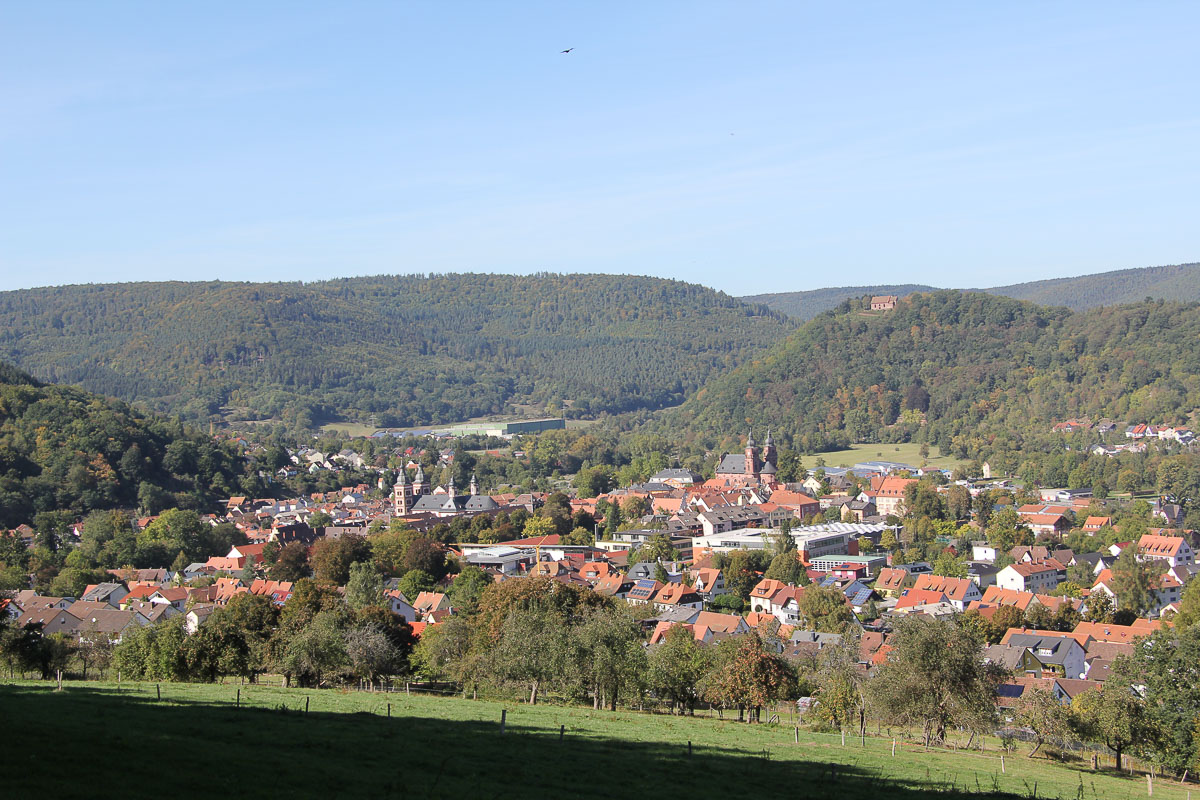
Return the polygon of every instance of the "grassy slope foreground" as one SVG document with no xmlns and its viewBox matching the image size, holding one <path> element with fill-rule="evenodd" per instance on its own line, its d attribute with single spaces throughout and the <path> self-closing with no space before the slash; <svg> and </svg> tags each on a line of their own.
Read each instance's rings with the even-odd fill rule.
<svg viewBox="0 0 1200 800">
<path fill-rule="evenodd" d="M 922 751 L 905 744 L 896 758 L 890 757 L 891 740 L 868 738 L 865 749 L 848 740 L 844 749 L 836 736 L 801 732 L 796 744 L 791 727 L 545 706 L 536 707 L 446 698 L 242 687 L 242 709 L 233 707 L 237 686 L 163 684 L 163 701 L 156 701 L 155 685 L 71 684 L 60 694 L 49 684 L 21 683 L 0 686 L 0 705 L 12 745 L 0 749 L 0 797 L 92 798 L 113 787 L 149 787 L 166 796 L 496 798 L 549 797 L 600 798 L 655 796 L 691 797 L 918 798 L 933 794 L 954 797 L 1129 798 L 1145 796 L 1145 781 L 1008 755 L 1007 772 L 1001 775 L 997 753 Z M 1184 798 L 1184 791 L 1161 780 L 1154 788 L 1156 797 Z M 499 735 L 500 709 L 507 709 L 507 733 Z"/>
<path fill-rule="evenodd" d="M 709 379 L 760 353 L 795 326 L 783 315 L 697 285 L 634 275 L 528 275 L 379 276 L 312 283 L 139 283 L 58 287 L 0 293 L 0 356 L 43 379 L 66 383 L 193 419 L 204 419 L 228 406 L 231 415 L 299 416 L 303 424 L 332 413 L 362 419 L 375 413 L 381 426 L 403 426 L 453 422 L 508 410 L 516 403 L 554 404 L 565 401 L 583 415 L 651 409 L 677 404 Z"/>
</svg>

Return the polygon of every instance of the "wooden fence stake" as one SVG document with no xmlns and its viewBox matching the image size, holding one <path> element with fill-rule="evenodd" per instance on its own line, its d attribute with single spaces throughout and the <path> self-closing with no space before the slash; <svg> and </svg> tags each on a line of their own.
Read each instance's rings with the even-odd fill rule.
<svg viewBox="0 0 1200 800">
<path fill-rule="evenodd" d="M 798 726 L 794 726 L 794 740 L 797 745 L 798 743 Z"/>
<path fill-rule="evenodd" d="M 237 693 L 236 704 L 236 708 L 240 708 L 240 688 L 238 688 Z"/>
<path fill-rule="evenodd" d="M 561 743 L 564 739 L 565 731 L 565 725 L 560 725 L 560 735 L 559 740 Z"/>
<path fill-rule="evenodd" d="M 1151 775 L 1147 774 L 1146 778 L 1147 780 L 1147 786 L 1148 796 L 1153 796 L 1153 779 Z"/>
<path fill-rule="evenodd" d="M 390 701 L 387 705 L 387 716 L 390 720 L 391 712 L 391 706 Z"/>
<path fill-rule="evenodd" d="M 1000 762 L 1002 774 L 1006 772 L 1005 767 L 1005 762 L 1004 757 L 1002 754 L 1000 757 Z"/>
<path fill-rule="evenodd" d="M 691 758 L 692 754 L 692 743 L 689 739 L 688 744 L 688 757 Z"/>
<path fill-rule="evenodd" d="M 503 735 L 505 731 L 506 721 L 506 710 L 502 708 L 502 714 L 500 724 L 500 734 Z"/>
<path fill-rule="evenodd" d="M 841 731 L 841 746 L 844 747 L 845 745 L 845 733 L 843 728 Z"/>
<path fill-rule="evenodd" d="M 63 670 L 59 669 L 56 671 L 57 675 L 57 691 L 62 691 L 62 671 Z"/>
<path fill-rule="evenodd" d="M 160 702 L 161 698 L 161 692 L 160 685 L 156 683 L 156 688 L 157 698 Z"/>
<path fill-rule="evenodd" d="M 894 759 L 896 752 L 896 740 L 897 739 L 893 738 L 892 746 L 892 750 L 891 754 Z"/>
<path fill-rule="evenodd" d="M 305 702 L 305 713 L 307 714 L 309 710 L 309 702 L 310 698 L 306 695 Z"/>
</svg>

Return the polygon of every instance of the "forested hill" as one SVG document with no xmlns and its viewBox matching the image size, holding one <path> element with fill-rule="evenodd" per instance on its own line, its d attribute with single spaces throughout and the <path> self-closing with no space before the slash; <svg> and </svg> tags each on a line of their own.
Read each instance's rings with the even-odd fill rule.
<svg viewBox="0 0 1200 800">
<path fill-rule="evenodd" d="M 1066 278 L 1053 279 L 974 290 L 1050 306 L 1064 306 L 1077 310 L 1139 301 L 1148 298 L 1191 302 L 1200 300 L 1200 264 L 1178 265 L 1130 269 Z M 802 321 L 806 321 L 848 299 L 855 299 L 868 295 L 893 295 L 904 296 L 915 292 L 934 291 L 934 287 L 906 284 L 901 285 L 838 287 L 805 291 L 755 295 L 742 298 L 748 302 L 760 303 Z"/>
<path fill-rule="evenodd" d="M 786 316 L 697 285 L 645 277 L 545 274 L 532 276 L 485 275 L 385 276 L 312 283 L 143 283 L 60 287 L 0 293 L 0 356 L 45 380 L 68 383 L 196 420 L 220 413 L 233 417 L 282 417 L 303 426 L 321 415 L 376 416 L 381 425 L 410 425 L 450 422 L 509 409 L 514 403 L 531 402 L 553 409 L 566 402 L 568 416 L 658 408 L 678 403 L 713 377 L 761 353 L 795 327 Z"/>
<path fill-rule="evenodd" d="M 987 293 L 1026 300 L 1043 305 L 1059 305 L 1078 310 L 1140 301 L 1148 297 L 1189 302 L 1200 301 L 1200 264 L 1188 264 L 1123 270 L 1076 277 L 1053 279 L 985 289 Z"/>
<path fill-rule="evenodd" d="M 91 510 L 138 506 L 152 513 L 171 505 L 208 510 L 215 500 L 247 487 L 241 483 L 242 461 L 236 453 L 204 436 L 186 431 L 178 422 L 144 416 L 123 403 L 97 396 L 75 388 L 43 385 L 9 365 L 0 363 L 0 528 L 32 522 L 38 512 L 61 512 L 66 521 Z"/>
<path fill-rule="evenodd" d="M 937 287 L 915 284 L 856 286 L 827 288 L 805 291 L 766 294 L 742 297 L 746 302 L 762 304 L 799 320 L 806 321 L 825 311 L 832 309 L 845 300 L 856 299 L 866 296 L 885 295 L 906 296 L 915 292 L 924 292 L 935 291 Z"/>
<path fill-rule="evenodd" d="M 848 301 L 804 325 L 772 353 L 717 380 L 663 420 L 664 425 L 717 436 L 740 432 L 749 421 L 759 430 L 769 427 L 798 449 L 813 451 L 854 442 L 923 440 L 942 446 L 944 451 L 973 457 L 1007 445 L 1014 451 L 1033 437 L 1046 434 L 1051 423 L 1075 416 L 1161 423 L 1185 423 L 1200 401 L 1200 305 L 1153 301 L 1084 313 L 1045 307 L 987 294 L 943 291 L 909 296 L 891 312 L 866 312 L 862 301 Z"/>
</svg>

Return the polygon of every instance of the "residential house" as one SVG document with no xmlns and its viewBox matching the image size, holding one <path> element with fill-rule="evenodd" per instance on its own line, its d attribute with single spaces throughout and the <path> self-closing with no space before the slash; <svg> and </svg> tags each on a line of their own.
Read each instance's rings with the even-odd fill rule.
<svg viewBox="0 0 1200 800">
<path fill-rule="evenodd" d="M 715 568 L 701 568 L 692 570 L 692 576 L 694 580 L 694 589 L 705 601 L 710 601 L 720 595 L 727 593 L 725 579 L 722 570 Z"/>
<path fill-rule="evenodd" d="M 1012 564 L 999 571 L 996 576 L 996 587 L 1023 592 L 1048 593 L 1066 579 L 1066 567 L 1053 558 L 1038 562 L 1027 562 Z"/>
<path fill-rule="evenodd" d="M 876 481 L 872 481 L 872 490 L 869 494 L 869 498 L 873 501 L 879 514 L 883 516 L 902 516 L 904 512 L 904 503 L 906 490 L 909 485 L 918 483 L 916 479 L 888 476 L 878 480 L 878 485 L 876 489 Z"/>
<path fill-rule="evenodd" d="M 1010 629 L 1001 640 L 1002 645 L 1022 648 L 1026 654 L 1020 666 L 1020 670 L 1036 677 L 1042 677 L 1050 674 L 1059 677 L 1078 679 L 1082 678 L 1086 672 L 1085 651 L 1078 641 L 1069 634 L 1047 635 L 1036 633 L 1024 633 L 1019 629 Z"/>
<path fill-rule="evenodd" d="M 698 611 L 703 610 L 704 598 L 690 587 L 682 583 L 668 583 L 659 590 L 653 599 L 656 608 L 662 610 L 671 607 L 689 608 Z"/>
<path fill-rule="evenodd" d="M 944 594 L 948 601 L 960 612 L 965 611 L 967 604 L 973 601 L 978 601 L 982 599 L 982 594 L 977 584 L 968 578 L 956 578 L 931 575 L 919 575 L 913 588 L 920 590 L 927 590 Z"/>
<path fill-rule="evenodd" d="M 901 569 L 887 567 L 881 570 L 874 584 L 875 591 L 883 596 L 892 597 L 898 597 L 903 589 L 905 581 L 909 578 L 909 574 Z"/>
<path fill-rule="evenodd" d="M 626 602 L 632 605 L 645 605 L 651 603 L 665 584 L 653 579 L 640 579 L 634 581 L 633 587 L 629 590 L 625 596 Z"/>
<path fill-rule="evenodd" d="M 1137 556 L 1140 561 L 1153 560 L 1164 561 L 1172 566 L 1189 565 L 1195 563 L 1195 551 L 1184 537 L 1148 533 L 1139 538 Z"/>
</svg>

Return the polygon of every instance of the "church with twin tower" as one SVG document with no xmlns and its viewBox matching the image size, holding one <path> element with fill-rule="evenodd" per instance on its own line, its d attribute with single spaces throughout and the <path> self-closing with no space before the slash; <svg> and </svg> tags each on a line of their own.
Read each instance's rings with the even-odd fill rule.
<svg viewBox="0 0 1200 800">
<path fill-rule="evenodd" d="M 733 453 L 723 456 L 716 469 L 716 478 L 733 487 L 758 486 L 774 487 L 776 483 L 777 455 L 775 444 L 769 430 L 761 450 L 757 447 L 751 430 L 748 435 L 745 449 L 742 454 Z"/>
</svg>

